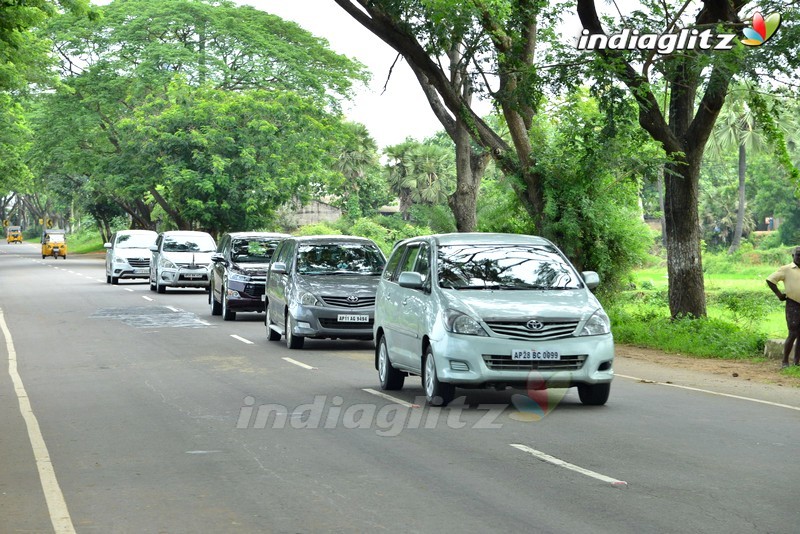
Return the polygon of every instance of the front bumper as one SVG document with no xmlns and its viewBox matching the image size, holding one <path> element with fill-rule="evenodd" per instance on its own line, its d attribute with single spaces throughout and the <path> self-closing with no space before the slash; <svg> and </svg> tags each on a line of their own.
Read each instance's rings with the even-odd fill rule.
<svg viewBox="0 0 800 534">
<path fill-rule="evenodd" d="M 265 306 L 262 296 L 265 294 L 265 282 L 250 282 L 246 283 L 228 280 L 228 306 L 231 310 L 247 312 L 247 311 L 258 312 L 264 312 Z"/>
<path fill-rule="evenodd" d="M 547 387 L 569 387 L 580 384 L 593 384 L 610 383 L 614 376 L 613 366 L 614 352 L 613 336 L 609 334 L 594 336 L 572 337 L 554 340 L 533 342 L 498 338 L 461 335 L 447 333 L 440 339 L 430 341 L 434 354 L 439 380 L 462 387 L 506 386 L 525 387 L 536 384 Z M 513 349 L 534 349 L 540 351 L 558 351 L 562 359 L 554 361 L 512 361 L 511 356 Z"/>
<path fill-rule="evenodd" d="M 374 314 L 374 306 L 359 308 L 320 307 L 314 306 L 292 305 L 289 310 L 295 320 L 294 335 L 312 338 L 331 338 L 372 340 L 373 336 Z M 341 320 L 342 316 L 365 316 L 368 320 L 364 322 Z"/>
<path fill-rule="evenodd" d="M 180 268 L 176 270 L 161 270 L 159 278 L 159 283 L 165 286 L 174 287 L 209 288 L 209 273 L 206 267 L 203 266 L 196 269 Z"/>
<path fill-rule="evenodd" d="M 139 278 L 144 279 L 149 278 L 150 274 L 149 275 L 150 271 L 149 267 L 141 268 L 135 268 L 127 266 L 125 267 L 115 267 L 112 273 L 112 277 L 123 279 L 134 279 Z"/>
</svg>

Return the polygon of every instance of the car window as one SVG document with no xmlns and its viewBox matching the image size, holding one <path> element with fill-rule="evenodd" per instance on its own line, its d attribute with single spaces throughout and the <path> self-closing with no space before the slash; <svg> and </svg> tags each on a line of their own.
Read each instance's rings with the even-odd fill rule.
<svg viewBox="0 0 800 534">
<path fill-rule="evenodd" d="M 417 260 L 414 266 L 413 270 L 421 274 L 424 283 L 429 280 L 430 272 L 430 255 L 427 243 L 423 243 L 419 248 L 419 253 L 417 256 Z"/>
<path fill-rule="evenodd" d="M 280 242 L 280 238 L 263 238 L 249 237 L 251 238 L 236 239 L 232 240 L 232 246 L 231 259 L 236 262 L 241 263 L 269 263 Z"/>
<path fill-rule="evenodd" d="M 379 249 L 374 245 L 358 243 L 327 243 L 325 244 L 303 244 L 298 247 L 296 269 L 298 273 L 308 275 L 347 274 L 380 275 L 386 262 Z"/>
<path fill-rule="evenodd" d="M 446 289 L 507 289 L 511 290 L 540 289 L 576 289 L 583 286 L 579 276 L 553 246 L 512 245 L 440 245 L 437 257 L 437 274 L 439 286 Z"/>
<path fill-rule="evenodd" d="M 189 252 L 198 253 L 215 251 L 216 247 L 214 242 L 210 235 L 180 235 L 164 236 L 163 252 Z"/>
<path fill-rule="evenodd" d="M 406 249 L 405 245 L 396 248 L 391 255 L 386 266 L 383 274 L 383 278 L 387 280 L 396 280 L 395 272 Z"/>
<path fill-rule="evenodd" d="M 402 266 L 399 272 L 413 271 L 420 249 L 419 244 L 415 244 L 408 247 L 408 251 L 402 262 Z"/>
<path fill-rule="evenodd" d="M 147 234 L 120 234 L 117 238 L 115 245 L 116 248 L 124 249 L 137 248 L 148 248 L 155 243 L 155 236 Z"/>
</svg>

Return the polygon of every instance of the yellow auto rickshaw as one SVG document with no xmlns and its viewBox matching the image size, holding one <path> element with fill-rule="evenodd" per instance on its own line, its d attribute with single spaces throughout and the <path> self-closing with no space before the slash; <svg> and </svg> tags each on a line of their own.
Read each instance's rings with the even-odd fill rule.
<svg viewBox="0 0 800 534">
<path fill-rule="evenodd" d="M 7 229 L 7 242 L 8 244 L 16 242 L 22 244 L 22 234 L 20 226 L 8 226 Z"/>
<path fill-rule="evenodd" d="M 42 235 L 42 258 L 44 259 L 49 256 L 52 256 L 55 260 L 60 256 L 66 259 L 67 255 L 67 248 L 65 230 L 57 229 L 45 229 Z"/>
</svg>

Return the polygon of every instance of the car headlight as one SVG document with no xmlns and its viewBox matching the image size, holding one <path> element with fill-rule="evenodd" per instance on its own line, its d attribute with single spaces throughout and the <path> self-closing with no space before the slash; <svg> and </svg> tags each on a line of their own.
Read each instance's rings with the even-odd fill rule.
<svg viewBox="0 0 800 534">
<path fill-rule="evenodd" d="M 251 280 L 250 276 L 234 273 L 230 273 L 228 277 L 230 281 L 240 282 L 245 283 L 249 283 Z"/>
<path fill-rule="evenodd" d="M 459 311 L 449 309 L 444 312 L 445 326 L 446 330 L 450 332 L 467 335 L 473 335 L 487 337 L 489 336 L 477 320 Z"/>
<path fill-rule="evenodd" d="M 300 297 L 300 303 L 305 306 L 314 306 L 319 304 L 319 302 L 315 295 L 311 293 L 307 292 L 301 292 Z"/>
<path fill-rule="evenodd" d="M 589 319 L 578 336 L 584 336 L 601 335 L 610 333 L 610 320 L 606 313 L 602 309 L 598 309 Z"/>
<path fill-rule="evenodd" d="M 162 256 L 159 261 L 160 264 L 162 268 L 169 269 L 177 269 L 177 267 L 175 263 L 169 260 Z"/>
<path fill-rule="evenodd" d="M 114 259 L 114 263 L 126 264 L 127 262 L 128 261 L 124 258 L 120 257 L 115 257 Z"/>
</svg>

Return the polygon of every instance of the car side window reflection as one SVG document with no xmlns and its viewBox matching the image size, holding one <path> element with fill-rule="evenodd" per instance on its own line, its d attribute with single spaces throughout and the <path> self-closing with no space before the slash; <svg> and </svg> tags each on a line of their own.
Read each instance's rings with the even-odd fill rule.
<svg viewBox="0 0 800 534">
<path fill-rule="evenodd" d="M 396 274 L 397 268 L 403 255 L 405 251 L 405 247 L 401 246 L 396 248 L 390 257 L 384 271 L 383 278 L 387 280 L 396 280 Z"/>
</svg>

